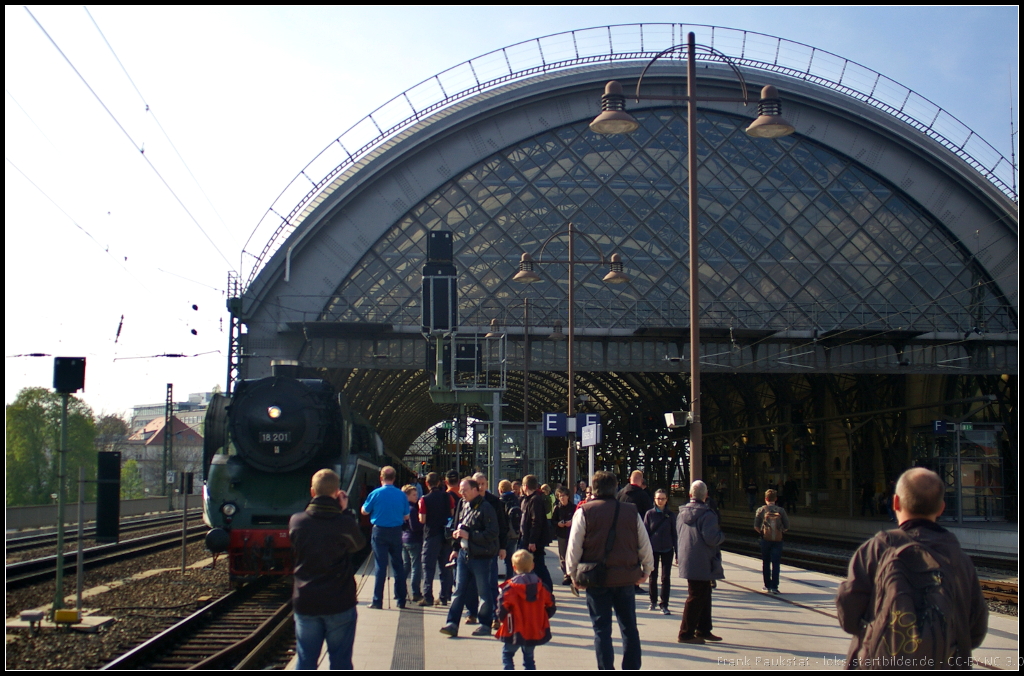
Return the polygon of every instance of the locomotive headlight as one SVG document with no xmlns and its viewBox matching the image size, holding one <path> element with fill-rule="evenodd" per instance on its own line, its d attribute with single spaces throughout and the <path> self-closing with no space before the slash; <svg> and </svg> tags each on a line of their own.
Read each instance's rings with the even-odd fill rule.
<svg viewBox="0 0 1024 676">
<path fill-rule="evenodd" d="M 237 512 L 237 507 L 234 503 L 228 502 L 221 506 L 220 510 L 224 516 L 231 517 Z"/>
<path fill-rule="evenodd" d="M 268 409 L 268 416 L 272 419 L 276 419 L 280 417 L 282 413 L 281 409 L 277 406 L 270 406 Z"/>
</svg>

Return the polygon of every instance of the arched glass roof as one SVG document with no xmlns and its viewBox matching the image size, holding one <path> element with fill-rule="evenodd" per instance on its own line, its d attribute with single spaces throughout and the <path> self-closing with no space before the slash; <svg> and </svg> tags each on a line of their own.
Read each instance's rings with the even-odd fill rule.
<svg viewBox="0 0 1024 676">
<path fill-rule="evenodd" d="M 565 318 L 567 273 L 557 266 L 540 266 L 543 281 L 528 288 L 511 282 L 521 252 L 536 254 L 542 241 L 571 222 L 594 238 L 604 254 L 621 253 L 632 282 L 612 287 L 600 282 L 607 269 L 597 266 L 577 269 L 578 326 L 627 329 L 688 325 L 686 121 L 678 107 L 637 113 L 642 128 L 633 134 L 608 137 L 590 132 L 586 120 L 556 128 L 490 155 L 416 205 L 371 247 L 326 305 L 322 321 L 376 321 L 410 326 L 420 324 L 420 282 L 428 230 L 453 230 L 463 326 L 485 326 L 493 317 L 505 321 L 528 296 L 540 323 Z M 700 238 L 702 327 L 763 329 L 899 329 L 925 331 L 1013 331 L 1017 322 L 982 269 L 949 232 L 899 190 L 853 160 L 798 135 L 770 142 L 750 138 L 743 131 L 749 120 L 702 110 L 698 123 L 700 158 Z M 556 241 L 544 251 L 547 258 L 564 258 L 564 244 Z M 578 242 L 577 255 L 588 253 Z"/>
<path fill-rule="evenodd" d="M 862 102 L 909 125 L 963 160 L 1007 197 L 1016 202 L 1012 164 L 981 137 L 936 104 L 879 73 L 828 51 L 761 33 L 722 27 L 671 23 L 600 26 L 545 36 L 501 48 L 457 65 L 422 82 L 386 102 L 330 143 L 283 189 L 257 225 L 242 251 L 243 286 L 247 288 L 282 244 L 313 210 L 346 180 L 343 173 L 416 124 L 471 97 L 520 80 L 588 65 L 626 61 L 647 61 L 666 48 L 683 42 L 687 32 L 695 31 L 698 43 L 714 47 L 745 68 L 771 72 L 814 84 Z M 697 59 L 718 59 L 714 55 L 698 53 Z"/>
</svg>

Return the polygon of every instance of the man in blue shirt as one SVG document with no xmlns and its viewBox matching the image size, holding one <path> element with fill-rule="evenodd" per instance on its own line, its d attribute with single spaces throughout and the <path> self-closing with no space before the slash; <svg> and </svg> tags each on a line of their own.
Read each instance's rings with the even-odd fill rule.
<svg viewBox="0 0 1024 676">
<path fill-rule="evenodd" d="M 385 466 L 380 471 L 381 487 L 371 492 L 361 508 L 362 513 L 368 515 L 373 525 L 371 543 L 376 565 L 376 577 L 371 609 L 383 609 L 383 596 L 389 557 L 394 575 L 395 585 L 395 596 L 398 608 L 404 609 L 406 605 L 406 577 L 402 559 L 402 525 L 409 517 L 409 503 L 405 494 L 395 485 L 396 471 L 393 467 Z"/>
</svg>

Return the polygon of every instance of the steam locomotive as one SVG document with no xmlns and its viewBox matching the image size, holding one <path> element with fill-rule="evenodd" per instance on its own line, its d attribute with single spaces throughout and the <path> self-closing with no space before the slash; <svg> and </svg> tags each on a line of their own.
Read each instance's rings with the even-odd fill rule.
<svg viewBox="0 0 1024 676">
<path fill-rule="evenodd" d="M 232 397 L 215 395 L 206 412 L 203 466 L 204 520 L 211 530 L 206 535 L 206 546 L 213 554 L 227 553 L 231 582 L 240 583 L 265 575 L 291 575 L 293 566 L 288 530 L 289 518 L 307 506 L 311 476 L 319 469 L 332 468 L 342 479 L 342 488 L 350 495 L 349 508 L 357 513 L 368 493 L 379 485 L 379 468 L 390 464 L 398 470 L 400 485 L 414 479 L 414 475 L 400 460 L 385 450 L 382 440 L 370 423 L 350 409 L 346 401 L 327 381 L 276 376 L 239 382 Z M 362 516 L 364 528 L 370 527 Z"/>
</svg>

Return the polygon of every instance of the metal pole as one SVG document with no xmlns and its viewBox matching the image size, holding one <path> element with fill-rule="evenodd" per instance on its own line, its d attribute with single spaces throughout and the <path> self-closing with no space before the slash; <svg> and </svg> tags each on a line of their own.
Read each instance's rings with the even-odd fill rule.
<svg viewBox="0 0 1024 676">
<path fill-rule="evenodd" d="M 184 471 L 181 476 L 182 509 L 183 513 L 182 522 L 181 564 L 181 572 L 184 576 L 186 567 L 186 552 L 187 540 L 186 536 L 187 530 L 187 518 L 188 502 L 187 483 Z"/>
<path fill-rule="evenodd" d="M 568 267 L 569 271 L 568 282 L 568 347 L 567 351 L 568 363 L 568 409 L 567 418 L 573 418 L 575 414 L 574 407 L 574 370 L 573 355 L 574 333 L 574 265 L 575 258 L 574 249 L 574 234 L 575 230 L 571 221 L 568 226 Z M 576 482 L 576 457 L 575 434 L 567 432 L 567 486 L 574 486 Z"/>
<path fill-rule="evenodd" d="M 83 577 L 84 575 L 84 556 L 83 552 L 84 532 L 84 493 L 86 480 L 85 479 L 85 467 L 80 465 L 79 472 L 79 489 L 78 512 L 78 543 L 76 567 L 76 609 L 81 614 L 82 608 Z"/>
<path fill-rule="evenodd" d="M 528 461 L 529 455 L 529 396 L 528 398 L 529 384 L 530 352 L 529 319 L 529 308 L 528 299 L 524 299 L 524 359 L 523 382 L 523 428 L 524 432 L 522 456 L 522 467 L 523 471 L 520 475 L 530 474 Z"/>
<path fill-rule="evenodd" d="M 501 408 L 501 395 L 499 391 L 494 391 L 492 394 L 493 427 L 492 452 L 491 486 L 496 490 L 497 484 L 501 477 L 500 470 L 501 461 L 500 448 L 500 442 L 501 432 L 500 428 Z"/>
<path fill-rule="evenodd" d="M 168 382 L 166 391 L 165 408 L 164 443 L 163 466 L 163 476 L 162 481 L 165 494 L 168 498 L 168 510 L 173 512 L 173 485 L 168 482 L 168 473 L 173 468 L 172 455 L 172 445 L 173 441 L 172 424 L 173 398 L 173 385 Z"/>
<path fill-rule="evenodd" d="M 53 610 L 55 611 L 63 608 L 64 536 L 64 502 L 66 463 L 66 452 L 68 441 L 68 432 L 67 417 L 69 393 L 61 393 L 62 399 L 61 428 L 61 444 L 59 453 L 58 476 L 58 494 L 56 572 L 56 583 Z"/>
<path fill-rule="evenodd" d="M 690 350 L 691 372 L 691 407 L 692 419 L 690 433 L 690 482 L 702 479 L 702 427 L 700 413 L 700 389 L 699 298 L 698 226 L 697 137 L 696 77 L 695 70 L 695 34 L 690 32 L 688 37 L 687 85 L 688 141 L 689 262 L 690 282 Z"/>
<path fill-rule="evenodd" d="M 963 510 L 962 506 L 963 500 L 962 472 L 961 449 L 961 445 L 962 423 L 955 423 L 954 427 L 956 435 L 956 469 L 957 467 L 956 482 L 957 510 L 956 515 L 957 523 L 963 524 Z"/>
</svg>

